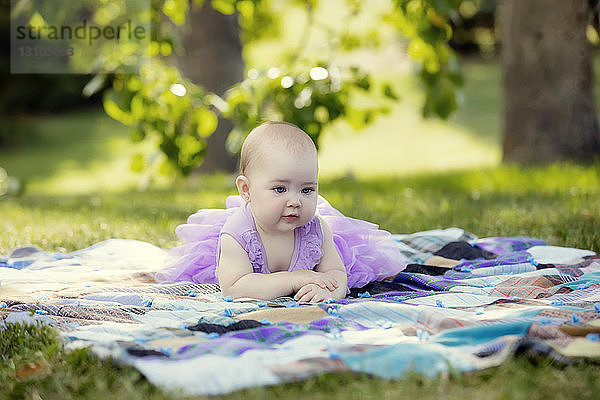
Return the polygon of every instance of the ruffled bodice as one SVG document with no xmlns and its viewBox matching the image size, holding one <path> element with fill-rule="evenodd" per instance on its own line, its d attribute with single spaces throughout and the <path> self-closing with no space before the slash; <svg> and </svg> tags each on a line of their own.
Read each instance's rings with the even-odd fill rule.
<svg viewBox="0 0 600 400">
<path fill-rule="evenodd" d="M 229 217 L 220 231 L 220 235 L 227 234 L 233 237 L 247 253 L 254 272 L 259 273 L 270 273 L 267 263 L 266 252 L 256 226 L 248 204 L 244 203 Z M 294 231 L 294 250 L 288 270 L 312 270 L 319 263 L 322 256 L 322 246 L 323 238 L 321 226 L 319 218 L 316 216 L 305 225 L 296 228 Z"/>
</svg>

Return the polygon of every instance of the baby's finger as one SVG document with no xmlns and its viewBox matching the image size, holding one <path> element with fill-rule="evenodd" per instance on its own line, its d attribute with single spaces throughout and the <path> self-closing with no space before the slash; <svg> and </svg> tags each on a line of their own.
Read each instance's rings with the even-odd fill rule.
<svg viewBox="0 0 600 400">
<path fill-rule="evenodd" d="M 326 300 L 326 296 L 323 294 L 315 294 L 315 296 L 311 299 L 311 303 L 318 303 L 323 301 Z"/>
<path fill-rule="evenodd" d="M 318 286 L 324 289 L 328 288 L 327 286 L 327 282 L 326 282 L 322 280 L 317 280 L 310 282 L 313 283 Z"/>
<path fill-rule="evenodd" d="M 332 278 L 328 280 L 327 281 L 327 288 L 329 291 L 333 291 L 340 285 L 338 285 L 336 280 Z"/>
<path fill-rule="evenodd" d="M 315 295 L 314 291 L 310 290 L 309 291 L 309 292 L 303 295 L 298 301 L 301 302 L 311 302 L 311 301 L 315 296 Z"/>
<path fill-rule="evenodd" d="M 298 301 L 300 298 L 308 292 L 310 291 L 310 289 L 308 285 L 306 285 L 301 288 L 300 288 L 294 297 L 294 299 Z"/>
<path fill-rule="evenodd" d="M 318 296 L 315 294 L 311 299 L 309 302 L 312 303 L 317 303 L 318 301 Z"/>
</svg>

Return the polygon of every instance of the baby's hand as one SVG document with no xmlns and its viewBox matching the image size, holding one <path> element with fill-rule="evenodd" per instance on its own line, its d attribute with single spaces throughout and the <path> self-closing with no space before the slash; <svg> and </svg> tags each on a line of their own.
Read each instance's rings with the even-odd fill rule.
<svg viewBox="0 0 600 400">
<path fill-rule="evenodd" d="M 325 300 L 330 298 L 330 292 L 327 288 L 323 288 L 313 283 L 309 283 L 298 290 L 294 298 L 296 300 L 300 302 L 304 302 L 317 303 Z"/>
<path fill-rule="evenodd" d="M 314 284 L 323 289 L 327 289 L 329 291 L 333 291 L 340 286 L 339 285 L 336 279 L 332 277 L 325 273 L 306 270 L 300 271 L 293 271 L 297 278 L 293 285 L 293 290 L 297 291 L 309 284 Z"/>
</svg>

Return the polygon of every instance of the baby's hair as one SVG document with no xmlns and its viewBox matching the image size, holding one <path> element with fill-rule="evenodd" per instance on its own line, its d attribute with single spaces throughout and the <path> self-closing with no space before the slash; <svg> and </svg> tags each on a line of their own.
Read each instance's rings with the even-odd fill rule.
<svg viewBox="0 0 600 400">
<path fill-rule="evenodd" d="M 307 150 L 316 152 L 316 148 L 310 136 L 301 129 L 295 125 L 287 122 L 280 122 L 275 121 L 264 123 L 252 130 L 246 138 L 242 146 L 240 160 L 240 175 L 247 175 L 250 165 L 257 159 L 261 157 L 262 151 L 265 146 L 274 145 L 282 146 L 293 154 L 297 154 Z"/>
</svg>

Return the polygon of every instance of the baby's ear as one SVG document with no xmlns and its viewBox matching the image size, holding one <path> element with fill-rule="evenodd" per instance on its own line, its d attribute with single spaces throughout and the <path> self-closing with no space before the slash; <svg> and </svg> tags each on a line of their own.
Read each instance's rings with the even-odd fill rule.
<svg viewBox="0 0 600 400">
<path fill-rule="evenodd" d="M 250 200 L 249 185 L 249 181 L 247 177 L 243 175 L 239 175 L 236 179 L 236 185 L 240 196 L 247 202 L 251 201 Z"/>
</svg>

